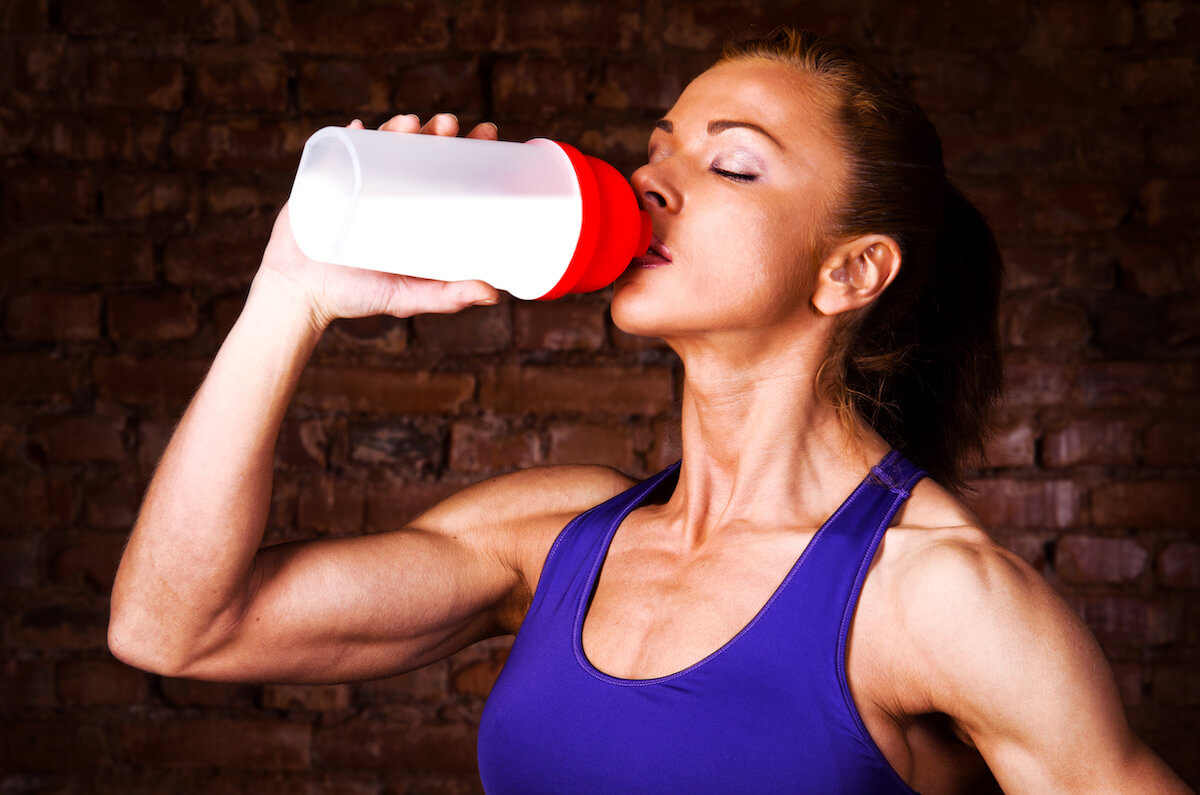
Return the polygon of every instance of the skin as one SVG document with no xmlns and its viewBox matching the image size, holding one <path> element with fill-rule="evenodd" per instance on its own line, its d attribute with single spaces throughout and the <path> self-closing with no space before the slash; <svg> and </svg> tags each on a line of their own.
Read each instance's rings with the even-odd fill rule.
<svg viewBox="0 0 1200 795">
<path fill-rule="evenodd" d="M 617 283 L 611 312 L 623 330 L 664 337 L 682 358 L 686 374 L 682 410 L 683 465 L 679 485 L 667 502 L 634 510 L 616 534 L 583 629 L 584 650 L 597 669 L 626 678 L 658 677 L 685 668 L 720 647 L 758 612 L 818 528 L 888 449 L 875 435 L 847 430 L 812 387 L 838 317 L 868 305 L 903 265 L 895 241 L 876 235 L 818 245 L 846 173 L 827 111 L 804 77 L 774 63 L 742 62 L 714 67 L 691 84 L 650 138 L 649 162 L 632 177 L 671 261 L 628 270 Z M 166 675 L 236 681 L 332 682 L 387 676 L 437 660 L 475 641 L 519 629 L 551 542 L 570 518 L 630 486 L 626 476 L 601 467 L 556 467 L 521 472 L 475 484 L 392 533 L 260 547 L 270 496 L 274 443 L 298 376 L 324 328 L 334 318 L 386 313 L 401 317 L 495 302 L 495 291 L 480 282 L 448 284 L 328 266 L 305 259 L 292 239 L 283 209 L 242 314 L 164 453 L 122 560 L 113 593 L 109 646 L 125 662 Z M 868 575 L 848 642 L 847 679 L 868 730 L 899 775 L 923 793 L 979 791 L 985 762 L 1006 792 L 1187 792 L 1186 787 L 1130 733 L 1102 652 L 1077 617 L 1027 565 L 992 542 L 965 508 L 935 482 L 922 480 L 888 532 Z M 416 117 L 398 116 L 383 126 L 394 131 L 457 135 L 457 120 L 443 114 L 421 128 Z M 481 124 L 469 135 L 495 138 L 495 127 Z"/>
</svg>

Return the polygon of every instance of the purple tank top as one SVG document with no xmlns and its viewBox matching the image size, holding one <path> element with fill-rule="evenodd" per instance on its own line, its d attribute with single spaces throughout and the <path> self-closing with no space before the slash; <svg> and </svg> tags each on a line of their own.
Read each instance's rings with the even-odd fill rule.
<svg viewBox="0 0 1200 795">
<path fill-rule="evenodd" d="M 661 678 L 630 680 L 605 675 L 590 664 L 582 649 L 582 626 L 610 543 L 623 518 L 643 503 L 665 500 L 678 482 L 678 464 L 577 517 L 564 528 L 549 551 L 532 603 L 484 710 L 478 740 L 479 769 L 484 787 L 491 795 L 546 793 L 914 793 L 887 763 L 868 733 L 853 702 L 845 676 L 845 641 L 867 569 L 891 520 L 924 472 L 893 451 L 883 459 L 816 533 L 780 585 L 756 616 L 724 646 L 682 671 Z"/>
</svg>

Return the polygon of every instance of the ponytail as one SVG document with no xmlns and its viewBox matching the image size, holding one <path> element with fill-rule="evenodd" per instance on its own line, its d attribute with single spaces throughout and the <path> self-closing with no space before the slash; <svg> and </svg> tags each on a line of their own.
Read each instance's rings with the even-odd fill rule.
<svg viewBox="0 0 1200 795">
<path fill-rule="evenodd" d="M 1003 382 L 997 311 L 1004 269 L 996 240 L 982 215 L 958 189 L 946 182 L 942 218 L 929 268 L 906 268 L 903 260 L 899 276 L 860 319 L 842 356 L 844 391 L 857 414 L 891 445 L 929 471 L 934 478 L 951 489 L 962 488 L 961 464 L 972 453 L 982 454 L 990 414 L 1001 393 Z"/>
</svg>

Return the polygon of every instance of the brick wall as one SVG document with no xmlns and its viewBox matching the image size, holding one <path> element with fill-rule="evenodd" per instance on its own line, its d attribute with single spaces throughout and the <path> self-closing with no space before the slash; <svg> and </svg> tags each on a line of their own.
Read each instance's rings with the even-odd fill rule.
<svg viewBox="0 0 1200 795">
<path fill-rule="evenodd" d="M 494 118 L 505 138 L 560 137 L 629 171 L 639 163 L 650 124 L 727 37 L 780 22 L 803 23 L 866 50 L 901 74 L 943 133 L 949 170 L 991 217 L 1011 268 L 1003 313 L 1009 393 L 987 465 L 976 471 L 974 506 L 996 536 L 1035 565 L 1088 621 L 1111 658 L 1134 727 L 1195 786 L 1200 785 L 1200 413 L 1200 149 L 1194 144 L 1200 115 L 1200 8 L 1185 0 L 1007 0 L 988 3 L 683 0 L 477 0 L 320 3 L 271 1 L 13 0 L 0 7 L 0 137 L 3 287 L 0 293 L 0 642 L 0 789 L 6 792 L 274 792 L 383 793 L 476 791 L 472 733 L 507 643 L 490 642 L 423 670 L 387 681 L 329 687 L 227 686 L 149 677 L 113 661 L 104 647 L 108 591 L 119 552 L 159 452 L 237 312 L 308 133 L 358 116 L 375 126 L 393 112 L 456 110 L 466 123 Z M 544 304 L 511 301 L 455 316 L 337 322 L 318 349 L 281 434 L 270 540 L 385 530 L 462 485 L 496 472 L 539 463 L 597 461 L 645 475 L 673 458 L 679 373 L 669 350 L 612 329 L 603 293 Z"/>
</svg>

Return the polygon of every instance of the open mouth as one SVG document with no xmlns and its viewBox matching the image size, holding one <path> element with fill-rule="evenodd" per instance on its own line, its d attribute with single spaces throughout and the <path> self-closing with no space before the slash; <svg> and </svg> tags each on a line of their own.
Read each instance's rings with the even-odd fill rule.
<svg viewBox="0 0 1200 795">
<path fill-rule="evenodd" d="M 657 235 L 653 235 L 650 244 L 648 251 L 644 255 L 634 258 L 631 263 L 631 267 L 646 268 L 655 268 L 672 262 L 670 252 Z"/>
</svg>

